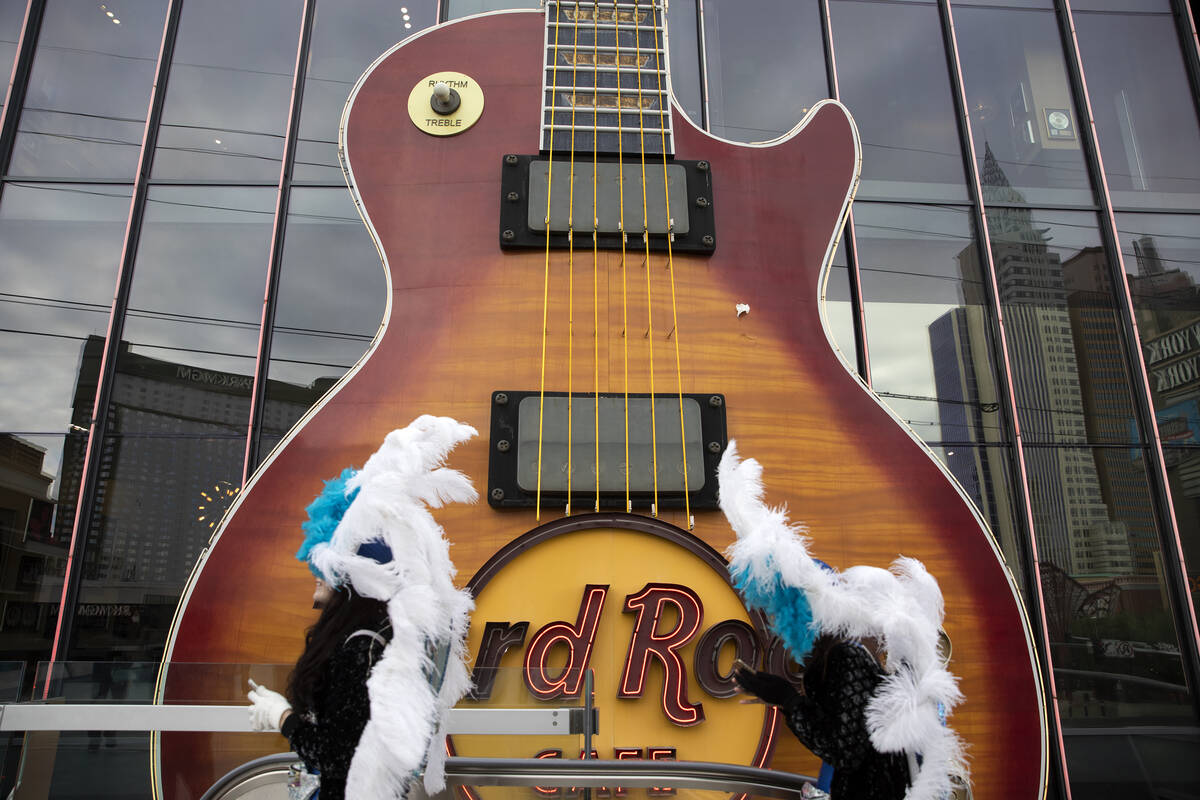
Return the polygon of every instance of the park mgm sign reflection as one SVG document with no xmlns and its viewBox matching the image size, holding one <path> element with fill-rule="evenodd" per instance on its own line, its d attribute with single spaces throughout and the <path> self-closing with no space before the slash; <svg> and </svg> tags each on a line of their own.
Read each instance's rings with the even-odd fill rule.
<svg viewBox="0 0 1200 800">
<path fill-rule="evenodd" d="M 782 674 L 794 669 L 782 645 L 747 610 L 730 584 L 724 560 L 709 546 L 688 533 L 660 521 L 622 514 L 571 517 L 528 532 L 501 550 L 469 582 L 477 601 L 467 642 L 476 688 L 466 706 L 506 708 L 583 705 L 586 670 L 593 673 L 598 732 L 593 736 L 591 758 L 706 761 L 763 766 L 772 756 L 779 730 L 776 710 L 760 703 L 746 703 L 732 681 L 734 659 Z M 451 752 L 466 757 L 583 758 L 580 737 L 454 737 Z"/>
</svg>

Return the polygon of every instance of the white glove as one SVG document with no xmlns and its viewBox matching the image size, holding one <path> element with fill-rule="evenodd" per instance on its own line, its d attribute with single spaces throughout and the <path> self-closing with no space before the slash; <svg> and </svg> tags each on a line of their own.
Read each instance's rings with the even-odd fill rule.
<svg viewBox="0 0 1200 800">
<path fill-rule="evenodd" d="M 280 694 L 264 687 L 258 685 L 252 681 L 248 681 L 252 687 L 247 696 L 251 703 L 248 709 L 251 728 L 256 731 L 279 731 L 283 715 L 291 710 L 290 702 Z"/>
</svg>

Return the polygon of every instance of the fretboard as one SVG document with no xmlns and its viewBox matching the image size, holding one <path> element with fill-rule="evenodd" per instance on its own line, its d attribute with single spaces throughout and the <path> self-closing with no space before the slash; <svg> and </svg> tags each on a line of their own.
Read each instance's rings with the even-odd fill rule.
<svg viewBox="0 0 1200 800">
<path fill-rule="evenodd" d="M 546 48 L 542 111 L 542 149 L 557 153 L 575 151 L 577 157 L 587 157 L 594 152 L 605 155 L 672 154 L 673 144 L 668 86 L 665 23 L 660 0 L 634 0 L 623 2 L 548 0 L 546 7 Z"/>
</svg>

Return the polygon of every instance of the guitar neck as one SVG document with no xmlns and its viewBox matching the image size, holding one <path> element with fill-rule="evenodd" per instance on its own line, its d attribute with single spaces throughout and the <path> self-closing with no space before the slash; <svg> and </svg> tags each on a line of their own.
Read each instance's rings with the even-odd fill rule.
<svg viewBox="0 0 1200 800">
<path fill-rule="evenodd" d="M 633 2 L 585 2 L 573 0 L 549 0 L 546 4 L 546 30 L 541 127 L 543 151 L 589 155 L 672 155 L 673 147 L 667 66 L 667 48 L 663 0 L 637 0 Z"/>
</svg>

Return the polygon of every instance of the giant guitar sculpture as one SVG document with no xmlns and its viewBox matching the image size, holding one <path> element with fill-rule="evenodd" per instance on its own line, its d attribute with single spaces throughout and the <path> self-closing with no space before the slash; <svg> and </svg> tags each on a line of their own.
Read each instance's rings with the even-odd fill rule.
<svg viewBox="0 0 1200 800">
<path fill-rule="evenodd" d="M 344 112 L 341 145 L 348 182 L 383 256 L 391 290 L 386 317 L 369 353 L 285 439 L 245 488 L 207 549 L 182 598 L 164 659 L 159 696 L 165 702 L 240 702 L 243 685 L 189 663 L 290 663 L 311 620 L 309 572 L 292 559 L 305 507 L 324 479 L 366 459 L 388 432 L 425 413 L 450 416 L 473 425 L 482 435 L 454 452 L 452 465 L 466 472 L 489 503 L 439 510 L 462 581 L 518 535 L 554 519 L 604 511 L 607 519 L 656 517 L 723 551 L 734 535 L 715 506 L 715 464 L 727 436 L 764 465 L 769 501 L 786 504 L 812 531 L 814 553 L 835 566 L 888 565 L 899 553 L 922 561 L 943 587 L 955 671 L 966 699 L 952 719 L 969 747 L 975 798 L 1040 798 L 1047 765 L 1046 726 L 1028 622 L 997 546 L 956 486 L 915 438 L 858 380 L 831 346 L 819 307 L 826 275 L 856 187 L 861 158 L 857 132 L 844 106 L 822 101 L 787 136 L 759 146 L 721 141 L 696 128 L 669 99 L 663 0 L 612 3 L 560 1 L 537 11 L 498 12 L 446 24 L 410 38 L 379 58 L 356 85 Z M 250 756 L 280 745 L 251 735 L 170 734 L 160 740 L 158 785 L 166 798 L 197 796 L 212 779 Z"/>
</svg>

